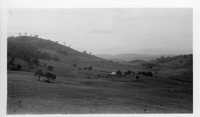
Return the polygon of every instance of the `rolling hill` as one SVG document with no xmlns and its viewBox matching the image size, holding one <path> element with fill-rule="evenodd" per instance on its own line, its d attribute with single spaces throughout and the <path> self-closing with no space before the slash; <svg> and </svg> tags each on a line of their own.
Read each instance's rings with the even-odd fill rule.
<svg viewBox="0 0 200 117">
<path fill-rule="evenodd" d="M 34 65 L 31 66 L 35 66 L 30 68 L 36 69 L 40 68 L 44 64 L 54 66 L 56 71 L 59 72 L 63 72 L 67 70 L 73 70 L 77 71 L 78 69 L 82 69 L 85 67 L 91 66 L 95 69 L 101 71 L 115 71 L 119 69 L 123 69 L 125 70 L 134 68 L 133 66 L 129 65 L 120 64 L 120 63 L 107 60 L 85 53 L 77 51 L 64 45 L 62 45 L 56 42 L 50 41 L 52 40 L 47 40 L 40 38 L 36 37 L 24 36 L 19 36 L 17 37 L 9 37 L 8 40 L 8 64 L 13 61 L 13 58 L 16 58 L 15 61 L 16 64 L 20 64 L 22 66 L 21 70 L 31 70 L 29 69 L 24 69 L 29 67 L 27 67 L 32 60 L 37 60 L 41 63 L 43 63 L 38 66 Z"/>
<path fill-rule="evenodd" d="M 106 54 L 99 54 L 95 55 L 98 56 L 98 57 L 110 60 L 117 61 L 127 61 L 125 62 L 137 60 L 149 61 L 157 58 L 163 55 L 144 54 L 132 53 L 127 53 L 125 54 L 118 54 L 114 55 Z M 169 56 L 173 56 L 171 55 L 166 55 Z"/>
<path fill-rule="evenodd" d="M 89 54 L 80 52 L 55 42 L 36 37 L 24 36 L 20 36 L 16 37 L 8 37 L 8 54 L 7 95 L 7 114 L 92 114 L 103 114 L 107 113 L 111 114 L 134 113 L 193 113 L 193 94 L 192 55 L 159 58 L 155 60 L 146 62 L 141 60 L 135 60 L 130 62 L 115 62 L 110 60 L 106 60 Z M 55 74 L 57 79 L 52 82 L 48 82 L 45 80 L 45 76 L 41 76 L 41 81 L 33 74 L 38 69 Z M 111 72 L 116 70 L 125 71 L 130 70 L 134 71 L 136 75 L 110 75 Z M 140 71 L 149 71 L 153 73 L 152 77 L 142 75 L 138 75 Z M 137 74 L 140 80 L 136 80 Z"/>
</svg>

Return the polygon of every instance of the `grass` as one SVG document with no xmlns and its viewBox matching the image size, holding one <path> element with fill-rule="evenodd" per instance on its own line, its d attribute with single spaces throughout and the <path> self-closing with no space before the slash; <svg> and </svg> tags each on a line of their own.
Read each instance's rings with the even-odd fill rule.
<svg viewBox="0 0 200 117">
<path fill-rule="evenodd" d="M 192 113 L 193 110 L 192 105 L 192 83 L 182 83 L 178 81 L 174 80 L 170 80 L 166 83 L 167 79 L 161 77 L 161 74 L 158 78 L 150 77 L 141 77 L 138 82 L 133 78 L 125 77 L 99 78 L 92 74 L 87 73 L 87 77 L 83 74 L 75 75 L 72 77 L 69 75 L 58 74 L 55 83 L 49 83 L 37 81 L 32 72 L 12 71 L 8 71 L 8 92 L 7 113 L 10 114 L 57 114 L 64 114 L 68 113 L 72 114 L 103 113 L 103 114 L 108 113 Z"/>
</svg>

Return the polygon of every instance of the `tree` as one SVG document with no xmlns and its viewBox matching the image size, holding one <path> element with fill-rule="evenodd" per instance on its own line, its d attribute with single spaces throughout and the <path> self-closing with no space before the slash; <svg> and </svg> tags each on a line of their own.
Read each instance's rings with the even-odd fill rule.
<svg viewBox="0 0 200 117">
<path fill-rule="evenodd" d="M 122 74 L 123 73 L 119 70 L 117 70 L 116 75 L 117 75 L 121 76 Z"/>
<path fill-rule="evenodd" d="M 34 76 L 38 77 L 39 82 L 40 81 L 40 77 L 44 76 L 44 74 L 42 70 L 43 69 L 41 69 L 37 70 L 34 74 Z"/>
<path fill-rule="evenodd" d="M 137 74 L 136 78 L 137 82 L 139 80 L 139 76 Z"/>
<path fill-rule="evenodd" d="M 37 59 L 33 59 L 32 62 L 33 63 L 38 66 L 39 64 L 39 60 Z"/>
<path fill-rule="evenodd" d="M 19 70 L 21 69 L 21 65 L 19 63 L 17 66 L 18 71 Z"/>
<path fill-rule="evenodd" d="M 51 71 L 55 68 L 53 66 L 49 66 L 46 68 L 50 71 Z"/>
<path fill-rule="evenodd" d="M 84 50 L 83 53 L 86 54 L 87 54 L 87 51 Z"/>
<path fill-rule="evenodd" d="M 49 72 L 47 72 L 47 74 L 46 72 L 44 76 L 46 77 L 46 82 L 50 82 L 51 80 L 55 80 L 56 79 L 56 75 Z"/>
<path fill-rule="evenodd" d="M 94 68 L 91 66 L 89 66 L 88 69 L 90 71 Z"/>
<path fill-rule="evenodd" d="M 38 35 L 34 35 L 34 37 L 38 38 Z"/>
</svg>

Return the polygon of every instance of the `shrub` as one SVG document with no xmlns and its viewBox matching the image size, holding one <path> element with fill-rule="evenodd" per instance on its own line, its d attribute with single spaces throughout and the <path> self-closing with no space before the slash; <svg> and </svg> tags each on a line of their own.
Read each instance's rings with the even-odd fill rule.
<svg viewBox="0 0 200 117">
<path fill-rule="evenodd" d="M 19 70 L 21 69 L 21 65 L 19 63 L 17 66 L 18 71 Z"/>
<path fill-rule="evenodd" d="M 49 71 L 53 71 L 54 67 L 52 66 L 48 66 L 47 68 Z"/>
<path fill-rule="evenodd" d="M 40 77 L 44 76 L 44 74 L 42 70 L 43 69 L 41 69 L 37 70 L 34 74 L 34 76 L 38 77 L 39 82 L 40 81 Z"/>
<path fill-rule="evenodd" d="M 92 65 L 91 67 L 90 65 L 88 68 L 89 71 L 93 69 Z"/>
<path fill-rule="evenodd" d="M 12 70 L 16 70 L 17 71 L 21 69 L 21 65 L 19 64 L 15 65 L 17 64 L 10 65 L 12 64 L 7 64 L 7 69 Z"/>
<path fill-rule="evenodd" d="M 32 62 L 33 63 L 38 66 L 39 64 L 39 60 L 37 59 L 33 59 Z"/>
<path fill-rule="evenodd" d="M 119 70 L 117 70 L 116 75 L 122 75 L 122 72 Z"/>
<path fill-rule="evenodd" d="M 55 80 L 56 79 L 56 75 L 49 72 L 47 72 L 47 74 L 46 72 L 44 76 L 47 78 L 46 81 L 49 82 L 52 80 Z"/>
</svg>

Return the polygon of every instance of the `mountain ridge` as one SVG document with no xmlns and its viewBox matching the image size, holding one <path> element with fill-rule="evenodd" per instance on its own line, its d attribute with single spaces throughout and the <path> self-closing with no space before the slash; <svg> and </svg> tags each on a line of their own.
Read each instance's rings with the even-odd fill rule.
<svg viewBox="0 0 200 117">
<path fill-rule="evenodd" d="M 171 54 L 172 55 L 166 55 L 168 54 L 164 55 L 158 54 L 159 55 L 153 54 L 147 54 L 131 53 L 126 53 L 124 54 L 118 54 L 114 55 L 108 54 L 96 54 L 96 56 L 102 58 L 115 61 L 123 61 L 130 62 L 128 61 L 138 60 L 149 61 L 160 57 L 161 56 L 175 56 Z"/>
</svg>

